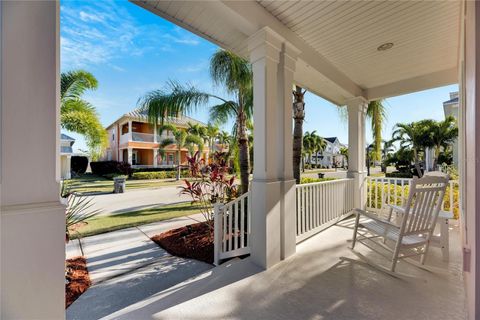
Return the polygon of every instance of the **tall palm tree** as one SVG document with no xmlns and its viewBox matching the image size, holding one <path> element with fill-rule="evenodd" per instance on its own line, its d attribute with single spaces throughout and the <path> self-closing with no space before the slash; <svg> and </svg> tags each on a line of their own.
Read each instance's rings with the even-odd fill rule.
<svg viewBox="0 0 480 320">
<path fill-rule="evenodd" d="M 293 117 L 294 121 L 293 142 L 293 174 L 297 184 L 301 183 L 300 182 L 300 168 L 302 161 L 303 132 L 303 124 L 305 116 L 305 108 L 304 95 L 307 90 L 302 90 L 302 88 L 297 85 L 293 93 L 294 98 L 293 105 Z"/>
<path fill-rule="evenodd" d="M 405 124 L 403 123 L 398 123 L 394 126 L 394 130 L 391 138 L 395 141 L 400 141 L 402 148 L 409 147 L 412 149 L 414 157 L 414 162 L 418 177 L 422 176 L 420 165 L 420 160 L 419 153 L 426 147 L 431 146 L 431 136 L 429 130 L 432 125 L 432 120 L 424 120 Z"/>
<path fill-rule="evenodd" d="M 372 133 L 374 142 L 373 143 L 374 159 L 380 162 L 381 158 L 381 152 L 382 134 L 383 124 L 386 119 L 386 110 L 384 105 L 381 100 L 375 100 L 369 102 L 367 109 L 367 116 L 371 122 Z"/>
<path fill-rule="evenodd" d="M 210 123 L 206 126 L 206 135 L 208 139 L 209 150 L 212 155 L 214 153 L 215 143 L 220 131 L 219 127 Z"/>
<path fill-rule="evenodd" d="M 231 135 L 226 131 L 220 131 L 217 136 L 219 143 L 222 147 L 221 152 L 224 152 L 226 148 L 225 147 L 225 146 L 229 146 L 231 141 Z"/>
<path fill-rule="evenodd" d="M 454 142 L 458 135 L 458 129 L 455 118 L 449 115 L 445 120 L 441 121 L 435 121 L 429 129 L 431 133 L 432 144 L 435 150 L 434 164 L 434 168 L 436 168 L 438 164 L 438 159 L 440 155 L 442 149 L 445 150 Z"/>
<path fill-rule="evenodd" d="M 312 157 L 312 153 L 314 153 L 316 147 L 317 137 L 315 131 L 310 132 L 306 131 L 303 137 L 303 146 L 302 146 L 304 150 L 309 163 L 311 164 Z"/>
<path fill-rule="evenodd" d="M 343 167 L 345 167 L 345 161 L 346 159 L 348 163 L 348 148 L 344 146 L 343 145 L 340 149 L 340 153 L 343 157 Z"/>
<path fill-rule="evenodd" d="M 312 148 L 317 159 L 318 159 L 318 153 L 324 150 L 327 144 L 327 142 L 321 137 L 317 135 L 316 136 L 316 131 L 314 131 L 312 132 L 313 138 L 313 143 Z M 316 164 L 319 162 L 316 159 Z"/>
<path fill-rule="evenodd" d="M 390 154 L 395 151 L 394 140 L 383 140 L 383 146 L 381 151 L 382 159 L 382 172 L 386 173 L 387 166 L 386 166 L 385 162 L 387 159 L 389 154 Z"/>
<path fill-rule="evenodd" d="M 177 164 L 177 171 L 176 180 L 180 180 L 181 170 L 181 151 L 183 148 L 187 148 L 191 157 L 195 151 L 195 146 L 197 146 L 199 150 L 203 150 L 203 141 L 200 137 L 196 135 L 190 134 L 185 130 L 180 129 L 175 126 L 171 124 L 162 124 L 158 129 L 160 136 L 164 130 L 171 131 L 175 139 L 167 138 L 160 142 L 159 151 L 160 154 L 163 158 L 165 155 L 165 148 L 171 145 L 175 145 L 177 154 L 176 160 Z"/>
<path fill-rule="evenodd" d="M 210 63 L 210 74 L 215 85 L 223 87 L 229 95 L 233 96 L 236 100 L 229 100 L 210 93 L 201 92 L 192 86 L 184 86 L 171 81 L 167 90 L 157 90 L 147 93 L 140 101 L 140 106 L 148 111 L 150 122 L 154 123 L 159 120 L 162 124 L 164 119 L 171 115 L 189 113 L 199 107 L 203 107 L 212 100 L 220 103 L 210 107 L 210 119 L 224 123 L 231 118 L 235 119 L 235 131 L 239 148 L 239 157 L 241 176 L 241 189 L 243 194 L 248 191 L 249 177 L 249 160 L 247 128 L 247 120 L 252 118 L 253 104 L 252 70 L 248 61 L 228 51 L 219 50 L 212 57 Z"/>
<path fill-rule="evenodd" d="M 107 139 L 107 134 L 102 125 L 97 114 L 95 107 L 81 97 L 86 91 L 98 89 L 98 80 L 89 72 L 82 70 L 73 70 L 75 71 L 64 72 L 61 74 L 60 95 L 61 107 L 60 112 L 61 126 L 67 130 L 79 133 L 85 136 L 87 144 L 89 148 L 93 158 L 97 158 L 106 146 L 108 142 Z"/>
</svg>

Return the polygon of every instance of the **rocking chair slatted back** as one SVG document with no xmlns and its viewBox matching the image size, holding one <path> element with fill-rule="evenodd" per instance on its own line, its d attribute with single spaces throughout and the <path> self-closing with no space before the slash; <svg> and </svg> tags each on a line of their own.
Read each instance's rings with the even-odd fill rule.
<svg viewBox="0 0 480 320">
<path fill-rule="evenodd" d="M 448 176 L 428 176 L 428 175 L 419 179 L 415 178 L 413 179 L 406 206 L 405 216 L 402 223 L 401 230 L 401 234 L 407 235 L 412 234 L 417 234 L 428 233 L 432 231 L 435 225 L 448 181 Z"/>
</svg>

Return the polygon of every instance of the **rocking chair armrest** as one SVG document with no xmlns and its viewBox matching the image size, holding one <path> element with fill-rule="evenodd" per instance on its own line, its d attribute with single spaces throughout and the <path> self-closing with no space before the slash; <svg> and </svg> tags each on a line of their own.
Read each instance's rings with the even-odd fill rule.
<svg viewBox="0 0 480 320">
<path fill-rule="evenodd" d="M 356 209 L 353 210 L 355 211 L 357 215 L 363 215 L 370 219 L 374 220 L 387 225 L 394 227 L 398 227 L 397 225 L 387 220 L 381 218 L 373 214 L 361 209 L 356 208 Z"/>
<path fill-rule="evenodd" d="M 395 205 L 390 204 L 386 204 L 389 208 L 396 212 L 404 214 L 405 213 L 405 209 L 406 208 L 402 207 Z"/>
</svg>

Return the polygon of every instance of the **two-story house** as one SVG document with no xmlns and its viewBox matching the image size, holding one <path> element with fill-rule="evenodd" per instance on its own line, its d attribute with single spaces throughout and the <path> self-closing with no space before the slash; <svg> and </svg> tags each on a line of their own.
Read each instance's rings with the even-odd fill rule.
<svg viewBox="0 0 480 320">
<path fill-rule="evenodd" d="M 178 147 L 174 144 L 167 146 L 163 157 L 159 152 L 160 142 L 165 139 L 169 138 L 175 141 L 173 134 L 169 131 L 163 131 L 161 135 L 158 134 L 158 125 L 153 125 L 149 123 L 146 111 L 136 109 L 122 116 L 106 128 L 108 135 L 109 145 L 104 156 L 105 160 L 111 160 L 124 161 L 129 163 L 134 167 L 174 167 L 177 163 Z M 165 119 L 165 123 L 171 124 L 182 130 L 188 129 L 188 123 L 204 125 L 206 124 L 184 115 L 179 117 L 172 117 Z M 186 164 L 188 152 L 187 148 L 181 148 L 180 164 Z M 206 142 L 202 154 L 205 159 L 208 159 L 209 148 Z"/>
<path fill-rule="evenodd" d="M 312 164 L 317 164 L 327 168 L 338 167 L 343 167 L 347 165 L 345 157 L 341 154 L 340 150 L 344 146 L 337 137 L 328 137 L 324 138 L 326 145 L 323 151 L 318 152 L 316 155 L 312 155 Z"/>
</svg>

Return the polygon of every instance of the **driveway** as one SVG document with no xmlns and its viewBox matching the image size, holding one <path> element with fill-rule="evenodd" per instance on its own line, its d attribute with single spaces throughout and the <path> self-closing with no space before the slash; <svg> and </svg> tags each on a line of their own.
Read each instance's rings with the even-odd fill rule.
<svg viewBox="0 0 480 320">
<path fill-rule="evenodd" d="M 66 246 L 67 258 L 83 254 L 86 258 L 92 285 L 89 289 L 66 310 L 67 319 L 98 319 L 108 315 L 193 277 L 212 268 L 212 265 L 199 261 L 172 256 L 163 249 L 150 240 L 151 236 L 171 229 L 202 221 L 202 214 L 197 214 L 132 228 L 116 231 L 72 241 Z"/>
<path fill-rule="evenodd" d="M 189 201 L 192 199 L 185 195 L 179 195 L 179 188 L 176 186 L 167 186 L 153 189 L 146 189 L 128 190 L 124 193 L 118 194 L 101 194 L 88 196 L 92 201 L 92 209 L 97 209 L 102 211 L 101 215 L 119 214 L 132 211 L 154 207 L 161 205 L 173 204 L 183 202 Z"/>
</svg>

